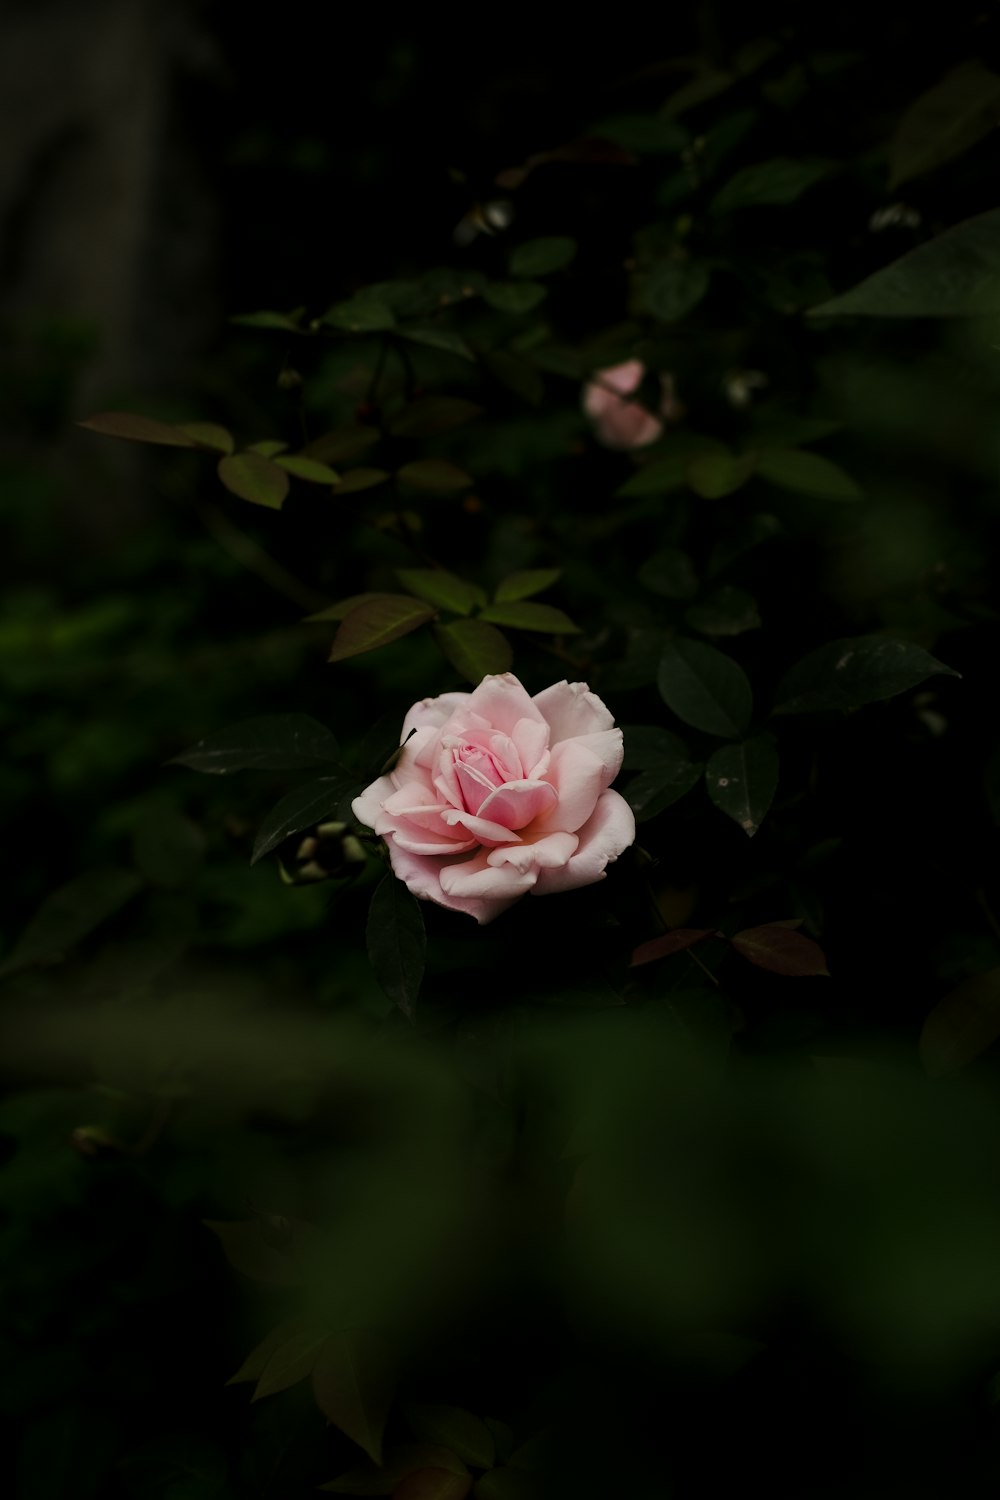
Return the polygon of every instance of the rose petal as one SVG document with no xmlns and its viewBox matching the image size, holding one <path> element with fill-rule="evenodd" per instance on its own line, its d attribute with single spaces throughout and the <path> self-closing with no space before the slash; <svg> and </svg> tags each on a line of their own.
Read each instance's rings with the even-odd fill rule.
<svg viewBox="0 0 1000 1500">
<path fill-rule="evenodd" d="M 579 847 L 563 867 L 541 871 L 534 893 L 540 895 L 567 891 L 582 887 L 604 878 L 606 865 L 614 860 L 635 841 L 635 817 L 622 796 L 613 790 L 607 790 L 602 793 L 592 816 L 579 831 Z"/>
<path fill-rule="evenodd" d="M 436 730 L 441 728 L 457 709 L 467 705 L 471 694 L 463 692 L 453 692 L 443 694 L 435 698 L 426 698 L 413 705 L 404 718 L 401 740 L 401 744 L 413 729 L 429 728 Z"/>
<path fill-rule="evenodd" d="M 478 811 L 480 816 L 509 829 L 519 830 L 548 813 L 556 806 L 558 795 L 555 787 L 547 781 L 533 781 L 521 780 L 507 783 L 495 789 L 484 801 Z"/>
<path fill-rule="evenodd" d="M 441 888 L 446 895 L 493 900 L 513 900 L 533 887 L 538 877 L 537 869 L 520 870 L 511 865 L 495 866 L 490 864 L 484 851 L 470 859 L 445 865 L 441 869 Z"/>
<path fill-rule="evenodd" d="M 519 870 L 536 869 L 555 869 L 564 866 L 579 844 L 579 839 L 576 834 L 556 832 L 534 841 L 498 847 L 488 853 L 487 862 L 495 867 L 508 862 Z"/>
<path fill-rule="evenodd" d="M 563 680 L 535 695 L 534 702 L 550 726 L 550 744 L 554 746 L 561 741 L 612 729 L 615 719 L 601 699 L 589 689 L 588 684 Z"/>
<path fill-rule="evenodd" d="M 584 400 L 587 413 L 597 416 L 611 403 L 616 402 L 618 397 L 632 394 L 640 385 L 645 374 L 645 365 L 640 359 L 631 359 L 614 366 L 595 371 L 594 380 L 586 386 Z M 587 402 L 593 403 L 594 410 Z"/>
<path fill-rule="evenodd" d="M 432 901 L 441 906 L 470 915 L 479 922 L 490 921 L 511 902 L 490 904 L 479 900 L 450 896 L 443 891 L 440 882 L 441 860 L 415 854 L 389 841 L 388 848 L 392 868 L 396 876 L 403 881 L 415 897 Z"/>
<path fill-rule="evenodd" d="M 565 740 L 553 749 L 547 780 L 554 786 L 558 796 L 558 805 L 552 816 L 553 825 L 562 831 L 575 832 L 589 819 L 605 786 L 605 766 L 602 758 L 578 740 Z"/>
<path fill-rule="evenodd" d="M 486 676 L 472 694 L 468 706 L 471 711 L 482 716 L 493 729 L 510 736 L 519 721 L 525 718 L 540 721 L 543 717 L 515 675 L 509 673 Z"/>
<path fill-rule="evenodd" d="M 382 805 L 396 790 L 389 776 L 383 776 L 378 778 L 352 801 L 352 811 L 359 822 L 371 828 L 375 828 L 375 822 L 382 809 Z"/>
<path fill-rule="evenodd" d="M 634 402 L 621 401 L 608 409 L 595 424 L 596 434 L 602 444 L 612 449 L 629 450 L 646 446 L 658 440 L 663 434 L 663 425 L 659 419 Z"/>
<path fill-rule="evenodd" d="M 575 739 L 574 743 L 592 752 L 601 760 L 604 770 L 604 785 L 608 786 L 614 780 L 621 768 L 624 752 L 622 731 L 618 729 L 611 729 L 592 734 L 581 735 Z"/>
<path fill-rule="evenodd" d="M 521 719 L 515 725 L 511 736 L 520 764 L 520 776 L 526 779 L 540 779 L 547 764 L 546 752 L 550 741 L 550 735 L 548 725 L 535 719 Z"/>
<path fill-rule="evenodd" d="M 506 827 L 497 823 L 458 809 L 448 809 L 441 816 L 446 825 L 452 827 L 461 827 L 483 844 L 489 847 L 510 842 L 520 842 L 519 835 Z"/>
<path fill-rule="evenodd" d="M 409 823 L 407 819 L 400 819 L 393 827 L 375 830 L 388 841 L 413 853 L 431 856 L 456 856 L 480 847 L 477 839 L 458 840 L 443 838 L 435 839 L 417 825 Z"/>
<path fill-rule="evenodd" d="M 455 781 L 460 789 L 461 799 L 465 809 L 474 814 L 478 814 L 483 803 L 495 790 L 497 784 L 476 768 L 457 761 L 454 767 Z"/>
</svg>

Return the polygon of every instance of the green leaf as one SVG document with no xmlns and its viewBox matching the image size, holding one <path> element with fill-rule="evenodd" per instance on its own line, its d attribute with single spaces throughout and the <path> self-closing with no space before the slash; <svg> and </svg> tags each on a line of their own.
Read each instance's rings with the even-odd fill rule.
<svg viewBox="0 0 1000 1500">
<path fill-rule="evenodd" d="M 472 1491 L 473 1500 L 545 1500 L 551 1492 L 546 1483 L 535 1474 L 525 1469 L 509 1466 L 501 1466 L 483 1473 L 476 1481 Z"/>
<path fill-rule="evenodd" d="M 658 675 L 658 688 L 665 702 L 682 721 L 706 733 L 726 738 L 739 738 L 748 728 L 752 711 L 752 689 L 743 669 L 733 660 L 713 647 L 682 637 L 677 637 L 668 642 L 661 658 Z"/>
<path fill-rule="evenodd" d="M 632 725 L 623 727 L 624 752 L 623 767 L 624 771 L 635 771 L 655 769 L 666 763 L 690 762 L 690 757 L 687 748 L 677 735 L 657 726 Z"/>
<path fill-rule="evenodd" d="M 328 661 L 335 662 L 377 649 L 410 633 L 435 616 L 433 608 L 408 596 L 398 595 L 384 595 L 360 604 L 343 619 L 334 639 Z"/>
<path fill-rule="evenodd" d="M 577 242 L 570 237 L 552 236 L 527 241 L 516 247 L 511 254 L 509 266 L 512 275 L 530 278 L 552 274 L 568 265 L 574 258 L 577 252 Z"/>
<path fill-rule="evenodd" d="M 685 951 L 706 939 L 717 935 L 714 929 L 698 929 L 676 928 L 644 943 L 635 948 L 631 955 L 629 967 L 639 967 Z"/>
<path fill-rule="evenodd" d="M 1000 76 L 986 68 L 979 59 L 972 59 L 950 70 L 940 81 L 914 101 L 901 117 L 889 146 L 889 185 L 891 190 L 962 155 L 995 129 L 1000 119 Z"/>
<path fill-rule="evenodd" d="M 384 1462 L 380 1467 L 368 1462 L 362 1462 L 346 1473 L 320 1487 L 321 1490 L 356 1496 L 393 1494 L 399 1485 L 412 1474 L 429 1469 L 442 1470 L 454 1475 L 464 1475 L 468 1472 L 464 1464 L 449 1449 L 429 1444 L 396 1444 L 386 1451 Z"/>
<path fill-rule="evenodd" d="M 496 1457 L 493 1437 L 483 1420 L 467 1410 L 450 1405 L 414 1404 L 406 1407 L 405 1415 L 412 1432 L 422 1442 L 442 1445 L 456 1454 L 464 1463 L 477 1468 L 489 1468 Z"/>
<path fill-rule="evenodd" d="M 505 349 L 496 349 L 482 353 L 482 364 L 499 383 L 532 406 L 538 407 L 544 398 L 545 384 L 542 376 L 533 364 Z"/>
<path fill-rule="evenodd" d="M 289 446 L 287 442 L 280 440 L 263 440 L 248 445 L 246 451 L 256 453 L 268 458 L 272 458 L 286 451 Z"/>
<path fill-rule="evenodd" d="M 747 591 L 732 585 L 721 585 L 713 590 L 703 599 L 687 608 L 684 614 L 685 623 L 691 628 L 712 637 L 733 636 L 761 627 L 761 620 L 756 602 Z"/>
<path fill-rule="evenodd" d="M 546 604 L 516 601 L 512 602 L 499 602 L 489 605 L 481 611 L 481 618 L 488 622 L 522 630 L 556 634 L 579 633 L 579 629 L 562 610 Z"/>
<path fill-rule="evenodd" d="M 686 476 L 688 484 L 697 494 L 708 499 L 722 498 L 742 488 L 754 471 L 757 456 L 753 454 L 734 455 L 725 453 L 707 453 L 692 460 L 688 466 Z"/>
<path fill-rule="evenodd" d="M 247 1356 L 237 1371 L 226 1381 L 226 1385 L 234 1385 L 242 1383 L 257 1383 L 274 1352 L 286 1343 L 290 1335 L 303 1327 L 301 1320 L 289 1319 L 275 1326 Z"/>
<path fill-rule="evenodd" d="M 368 915 L 366 934 L 368 953 L 375 976 L 385 995 L 412 1021 L 425 966 L 426 938 L 423 915 L 419 904 L 403 882 L 389 871 L 373 893 Z"/>
<path fill-rule="evenodd" d="M 706 766 L 705 776 L 708 793 L 715 806 L 733 820 L 751 837 L 757 832 L 772 802 L 777 787 L 779 764 L 773 736 L 765 733 L 737 744 L 724 746 L 713 753 Z"/>
<path fill-rule="evenodd" d="M 202 1220 L 204 1226 L 216 1235 L 228 1262 L 236 1271 L 252 1280 L 269 1285 L 291 1286 L 301 1281 L 300 1262 L 291 1254 L 289 1245 L 268 1243 L 260 1217 L 249 1220 L 233 1221 L 218 1221 Z"/>
<path fill-rule="evenodd" d="M 222 1448 L 205 1438 L 195 1434 L 182 1432 L 155 1439 L 125 1455 L 117 1469 L 126 1490 L 135 1500 L 214 1500 L 229 1493 L 229 1462 Z"/>
<path fill-rule="evenodd" d="M 368 288 L 349 299 L 335 304 L 323 314 L 321 321 L 346 331 L 360 333 L 377 332 L 395 328 L 396 319 L 393 310 L 383 298 Z"/>
<path fill-rule="evenodd" d="M 880 317 L 963 317 L 986 316 L 1000 312 L 1000 209 L 994 209 L 958 224 L 865 279 L 847 293 L 809 309 L 809 317 L 869 316 Z"/>
<path fill-rule="evenodd" d="M 358 467 L 340 476 L 337 492 L 338 496 L 365 490 L 378 486 L 390 478 L 388 471 L 376 468 Z"/>
<path fill-rule="evenodd" d="M 641 155 L 680 154 L 690 141 L 689 133 L 674 120 L 652 114 L 630 114 L 608 118 L 595 125 L 590 133 L 595 136 L 611 140 L 626 150 Z"/>
<path fill-rule="evenodd" d="M 228 321 L 234 324 L 254 328 L 301 332 L 300 322 L 302 313 L 301 308 L 287 314 L 269 310 L 264 310 L 230 316 Z"/>
<path fill-rule="evenodd" d="M 710 282 L 710 271 L 706 265 L 692 260 L 671 257 L 661 260 L 650 269 L 643 278 L 640 299 L 643 309 L 660 321 L 671 323 L 679 321 L 693 311 L 707 293 Z"/>
<path fill-rule="evenodd" d="M 463 398 L 429 395 L 414 400 L 393 416 L 388 423 L 390 432 L 399 437 L 424 437 L 436 435 L 472 420 L 482 415 L 483 407 Z"/>
<path fill-rule="evenodd" d="M 494 597 L 495 603 L 505 603 L 523 600 L 548 589 L 556 583 L 561 575 L 561 569 L 555 568 L 520 570 L 507 575 L 498 585 Z"/>
<path fill-rule="evenodd" d="M 393 1500 L 466 1500 L 474 1483 L 470 1474 L 460 1475 L 449 1469 L 429 1468 L 412 1473 L 402 1481 L 393 1493 Z"/>
<path fill-rule="evenodd" d="M 692 458 L 688 452 L 681 452 L 644 464 L 614 492 L 618 498 L 627 498 L 668 493 L 684 487 L 687 482 L 687 471 Z"/>
<path fill-rule="evenodd" d="M 208 448 L 226 454 L 232 453 L 235 447 L 233 434 L 219 424 L 208 422 L 191 422 L 179 424 L 177 430 L 194 439 L 196 443 Z"/>
<path fill-rule="evenodd" d="M 123 1436 L 119 1426 L 102 1406 L 71 1400 L 49 1407 L 15 1429 L 8 1455 L 8 1471 L 17 1500 L 50 1500 L 54 1496 L 72 1496 L 74 1500 L 102 1500 L 111 1491 L 121 1493 L 119 1477 L 113 1471 L 121 1451 Z M 11 1460 L 14 1442 L 17 1446 L 16 1470 Z M 24 1360 L 23 1354 L 18 1362 L 18 1377 Z"/>
<path fill-rule="evenodd" d="M 994 1045 L 1000 1037 L 1000 967 L 967 978 L 938 1002 L 925 1019 L 919 1042 L 920 1057 L 926 1071 L 932 1078 L 944 1077 L 961 1070 Z"/>
<path fill-rule="evenodd" d="M 295 789 L 279 801 L 264 818 L 257 832 L 251 860 L 252 866 L 292 835 L 321 822 L 335 812 L 340 802 L 355 783 L 350 777 L 321 777 Z"/>
<path fill-rule="evenodd" d="M 640 583 L 652 592 L 662 597 L 675 600 L 693 598 L 698 590 L 698 580 L 692 560 L 687 553 L 675 548 L 665 548 L 654 553 L 643 562 L 638 570 L 637 576 Z"/>
<path fill-rule="evenodd" d="M 804 192 L 837 170 L 837 162 L 825 160 L 776 157 L 764 162 L 747 166 L 736 173 L 711 200 L 710 213 L 725 214 L 741 208 L 765 205 L 787 205 L 797 200 Z"/>
<path fill-rule="evenodd" d="M 259 454 L 248 452 L 224 456 L 218 463 L 218 475 L 224 486 L 236 496 L 252 503 L 279 510 L 289 490 L 289 477 L 276 462 Z"/>
<path fill-rule="evenodd" d="M 637 820 L 643 822 L 655 817 L 686 795 L 701 780 L 702 764 L 692 762 L 684 751 L 676 760 L 665 760 L 638 775 L 628 784 L 623 793 Z"/>
<path fill-rule="evenodd" d="M 862 498 L 862 491 L 853 479 L 838 466 L 824 457 L 796 449 L 775 449 L 762 450 L 757 456 L 756 465 L 759 475 L 780 487 L 802 494 L 830 500 L 853 501 Z"/>
<path fill-rule="evenodd" d="M 138 869 L 151 883 L 168 888 L 180 887 L 194 877 L 203 862 L 206 845 L 204 833 L 193 820 L 172 809 L 155 808 L 144 815 L 133 832 L 133 857 Z"/>
<path fill-rule="evenodd" d="M 500 312 L 517 315 L 523 315 L 531 311 L 540 304 L 548 294 L 548 289 L 540 283 L 534 281 L 506 282 L 491 281 L 487 283 L 484 292 L 484 299 L 492 307 Z"/>
<path fill-rule="evenodd" d="M 331 1336 L 325 1343 L 313 1371 L 313 1388 L 317 1403 L 329 1422 L 360 1446 L 377 1465 L 381 1463 L 383 1434 L 396 1383 L 395 1363 L 382 1337 L 365 1329 L 351 1329 Z"/>
<path fill-rule="evenodd" d="M 339 746 L 334 736 L 315 719 L 303 714 L 288 714 L 261 717 L 242 722 L 204 738 L 167 763 L 183 765 L 203 773 L 221 775 L 244 769 L 265 770 L 302 769 L 335 762 L 339 755 Z"/>
<path fill-rule="evenodd" d="M 441 493 L 461 491 L 472 486 L 474 481 L 466 472 L 447 459 L 436 458 L 417 459 L 404 465 L 398 471 L 398 478 L 416 488 Z"/>
<path fill-rule="evenodd" d="M 47 896 L 40 905 L 12 951 L 0 965 L 0 978 L 31 967 L 63 961 L 69 952 L 92 932 L 120 910 L 142 887 L 142 880 L 134 871 L 108 865 L 96 868 L 80 874 Z"/>
<path fill-rule="evenodd" d="M 436 640 L 447 659 L 465 679 L 477 686 L 485 675 L 506 672 L 513 662 L 513 651 L 506 637 L 492 625 L 481 619 L 464 619 L 444 625 L 435 625 L 433 631 Z"/>
<path fill-rule="evenodd" d="M 761 416 L 754 426 L 751 438 L 753 446 L 760 448 L 795 448 L 819 441 L 842 430 L 843 423 L 834 419 L 783 417 L 769 414 Z"/>
<path fill-rule="evenodd" d="M 729 939 L 732 948 L 751 963 L 770 972 L 788 977 L 829 976 L 824 953 L 816 942 L 789 926 L 779 923 L 772 923 L 741 931 Z"/>
<path fill-rule="evenodd" d="M 299 454 L 276 457 L 276 464 L 293 476 L 307 482 L 327 485 L 339 483 L 339 474 L 328 465 L 313 458 Z"/>
<path fill-rule="evenodd" d="M 399 329 L 400 336 L 417 343 L 457 355 L 469 361 L 475 361 L 475 355 L 466 342 L 453 330 L 435 327 L 410 327 Z"/>
<path fill-rule="evenodd" d="M 914 687 L 932 675 L 961 676 L 916 644 L 878 635 L 840 638 L 811 652 L 797 662 L 782 679 L 777 688 L 775 714 L 789 714 L 848 710 L 893 697 Z"/>
<path fill-rule="evenodd" d="M 122 412 L 102 412 L 82 420 L 76 425 L 101 434 L 144 443 L 195 449 L 204 446 L 178 426 L 137 414 Z"/>
<path fill-rule="evenodd" d="M 271 1351 L 258 1380 L 252 1400 L 256 1401 L 292 1387 L 311 1376 L 329 1332 L 306 1326 L 301 1326 L 290 1333 Z"/>
<path fill-rule="evenodd" d="M 396 575 L 403 587 L 416 596 L 434 605 L 467 616 L 474 606 L 486 603 L 485 593 L 476 585 L 468 582 L 443 569 L 396 569 Z"/>
</svg>

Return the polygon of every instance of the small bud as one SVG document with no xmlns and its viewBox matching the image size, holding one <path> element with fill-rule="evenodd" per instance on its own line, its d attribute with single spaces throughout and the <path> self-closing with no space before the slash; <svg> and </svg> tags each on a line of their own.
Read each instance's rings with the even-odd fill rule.
<svg viewBox="0 0 1000 1500">
<path fill-rule="evenodd" d="M 367 859 L 363 846 L 344 821 L 329 820 L 287 840 L 279 852 L 278 863 L 280 878 L 287 885 L 301 885 L 356 875 Z"/>
<path fill-rule="evenodd" d="M 303 377 L 297 369 L 290 367 L 281 369 L 277 378 L 278 388 L 284 391 L 294 391 L 300 389 L 303 383 Z"/>
</svg>

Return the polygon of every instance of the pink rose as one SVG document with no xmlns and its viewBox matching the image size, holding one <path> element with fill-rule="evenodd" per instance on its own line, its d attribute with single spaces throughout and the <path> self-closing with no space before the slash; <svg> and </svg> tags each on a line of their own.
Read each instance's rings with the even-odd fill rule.
<svg viewBox="0 0 1000 1500">
<path fill-rule="evenodd" d="M 628 399 L 639 389 L 645 374 L 645 366 L 639 359 L 632 359 L 619 365 L 595 372 L 594 378 L 585 388 L 583 398 L 584 411 L 592 421 L 599 441 L 609 448 L 632 449 L 646 446 L 658 440 L 664 431 L 660 417 L 670 419 L 678 414 L 672 378 L 668 375 L 661 376 L 662 393 L 659 416 L 655 415 L 637 401 Z"/>
<path fill-rule="evenodd" d="M 404 748 L 393 771 L 375 780 L 353 803 L 354 815 L 386 840 L 393 869 L 415 895 L 473 916 L 481 923 L 491 921 L 526 892 L 546 894 L 575 889 L 604 878 L 605 868 L 635 840 L 632 810 L 618 793 L 608 789 L 623 761 L 622 733 L 604 703 L 583 684 L 561 681 L 530 698 L 517 678 L 510 674 L 487 676 L 473 692 L 452 692 L 417 702 L 406 715 L 402 733 Z"/>
</svg>

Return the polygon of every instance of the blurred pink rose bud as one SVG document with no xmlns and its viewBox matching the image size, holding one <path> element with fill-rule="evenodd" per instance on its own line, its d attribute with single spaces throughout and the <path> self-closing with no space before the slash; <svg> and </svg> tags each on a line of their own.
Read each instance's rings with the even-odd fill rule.
<svg viewBox="0 0 1000 1500">
<path fill-rule="evenodd" d="M 607 868 L 635 838 L 635 817 L 622 796 L 609 788 L 623 762 L 622 734 L 602 700 L 583 683 L 558 682 L 531 698 L 515 675 L 487 675 L 473 693 L 454 692 L 416 702 L 403 721 L 401 754 L 390 772 L 374 781 L 352 804 L 356 817 L 385 839 L 394 872 L 416 896 L 473 916 L 481 924 L 492 920 L 525 893 L 540 895 L 573 890 L 603 879 Z"/>
<path fill-rule="evenodd" d="M 661 401 L 658 415 L 651 412 L 636 399 L 632 399 L 638 391 L 645 375 L 645 367 L 641 360 L 633 359 L 616 366 L 596 371 L 592 380 L 585 388 L 583 396 L 583 409 L 593 423 L 597 439 L 607 447 L 625 450 L 640 448 L 658 440 L 663 432 L 663 419 L 671 420 L 678 415 L 679 409 L 676 402 L 672 376 L 661 375 Z"/>
</svg>

